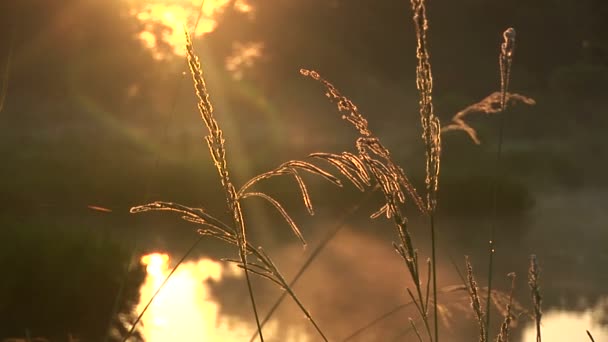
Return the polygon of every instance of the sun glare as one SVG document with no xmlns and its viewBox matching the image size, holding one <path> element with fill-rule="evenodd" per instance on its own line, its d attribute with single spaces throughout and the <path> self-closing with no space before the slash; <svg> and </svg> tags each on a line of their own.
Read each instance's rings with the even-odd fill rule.
<svg viewBox="0 0 608 342">
<path fill-rule="evenodd" d="M 209 259 L 204 258 L 197 261 L 183 263 L 171 277 L 159 294 L 154 300 L 142 318 L 141 331 L 143 338 L 148 342 L 185 341 L 218 341 L 233 342 L 247 340 L 255 330 L 255 326 L 238 318 L 220 316 L 220 306 L 211 296 L 208 281 L 218 282 L 227 277 L 242 277 L 242 272 L 235 267 L 230 267 Z M 141 312 L 152 296 L 162 283 L 171 270 L 169 254 L 153 253 L 142 257 L 141 261 L 146 267 L 147 275 L 144 283 L 140 291 L 140 302 L 137 307 L 136 312 Z M 265 330 L 270 337 L 278 332 L 278 325 L 277 321 L 270 321 Z M 307 341 L 306 336 L 298 333 L 287 340 L 294 341 Z"/>
<path fill-rule="evenodd" d="M 153 56 L 158 59 L 164 59 L 172 55 L 185 56 L 184 45 L 185 47 L 184 27 L 191 31 L 191 36 L 198 37 L 216 30 L 217 24 L 217 17 L 232 2 L 228 0 L 204 0 L 201 16 L 196 31 L 192 32 L 199 14 L 203 0 L 151 0 L 144 3 L 132 0 L 129 13 L 142 23 L 143 29 L 138 36 L 149 49 L 153 52 Z M 234 3 L 235 10 L 245 13 L 253 14 L 253 7 L 245 0 L 239 0 Z M 170 51 L 160 48 L 163 46 L 168 47 Z"/>
</svg>

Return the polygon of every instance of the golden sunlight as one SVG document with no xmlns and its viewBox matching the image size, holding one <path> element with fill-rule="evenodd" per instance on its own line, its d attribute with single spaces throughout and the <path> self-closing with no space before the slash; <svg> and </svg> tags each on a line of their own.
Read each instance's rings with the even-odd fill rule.
<svg viewBox="0 0 608 342">
<path fill-rule="evenodd" d="M 555 310 L 551 310 L 543 314 L 542 321 L 542 339 L 549 341 L 587 341 L 586 329 L 590 331 L 596 341 L 608 341 L 608 330 L 598 319 L 608 303 L 608 299 L 604 299 L 596 308 L 588 309 L 582 312 Z M 524 342 L 536 342 L 536 330 L 534 324 L 531 323 L 525 328 L 522 340 Z"/>
<path fill-rule="evenodd" d="M 158 59 L 164 59 L 173 54 L 184 57 L 185 40 L 183 31 L 185 27 L 192 32 L 199 15 L 201 4 L 203 4 L 201 16 L 196 31 L 190 33 L 194 37 L 199 37 L 207 33 L 214 31 L 217 25 L 217 17 L 230 4 L 230 0 L 152 0 L 144 2 L 137 0 L 130 0 L 130 15 L 138 19 L 143 25 L 143 29 L 137 37 L 153 52 L 153 56 Z M 253 13 L 253 7 L 245 0 L 234 1 L 234 9 L 244 13 Z M 168 47 L 169 51 L 161 49 L 162 45 Z"/>
<path fill-rule="evenodd" d="M 148 342 L 185 341 L 223 341 L 230 342 L 247 340 L 255 330 L 255 325 L 236 317 L 220 317 L 220 305 L 211 298 L 208 281 L 218 282 L 227 277 L 242 277 L 242 273 L 236 266 L 231 267 L 209 259 L 204 258 L 197 261 L 186 262 L 181 264 L 152 303 L 142 318 L 141 331 L 142 337 Z M 142 257 L 141 261 L 146 267 L 147 275 L 144 283 L 140 291 L 140 301 L 135 311 L 141 312 L 152 296 L 162 283 L 171 270 L 169 254 L 153 253 Z M 278 325 L 277 321 L 271 321 L 264 330 L 270 338 L 278 332 Z M 298 334 L 288 340 L 295 341 L 307 341 L 305 336 Z"/>
</svg>

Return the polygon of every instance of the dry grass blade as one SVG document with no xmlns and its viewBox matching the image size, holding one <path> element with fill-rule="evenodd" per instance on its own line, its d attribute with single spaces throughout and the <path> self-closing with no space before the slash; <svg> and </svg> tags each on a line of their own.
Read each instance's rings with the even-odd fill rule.
<svg viewBox="0 0 608 342">
<path fill-rule="evenodd" d="M 396 342 L 401 342 L 405 340 L 404 337 L 411 333 L 414 329 L 416 327 L 414 327 L 410 324 L 411 325 L 407 328 L 401 331 L 392 338 L 391 341 Z M 415 322 L 418 320 L 413 320 L 413 319 L 411 320 Z"/>
<path fill-rule="evenodd" d="M 359 169 L 359 167 L 363 167 L 363 164 L 357 159 L 360 164 L 354 164 L 352 158 L 344 157 L 344 153 L 340 155 L 329 153 L 315 153 L 308 155 L 311 157 L 325 160 L 337 168 L 340 173 L 350 180 L 352 184 L 361 191 L 365 191 L 364 185 L 370 186 L 369 180 L 370 180 L 365 169 Z M 350 154 L 355 158 L 354 155 Z"/>
<path fill-rule="evenodd" d="M 229 234 L 235 234 L 234 229 L 230 227 L 220 220 L 209 214 L 204 209 L 185 206 L 177 203 L 160 201 L 156 201 L 151 203 L 130 208 L 130 213 L 140 213 L 150 211 L 170 211 L 180 213 L 185 215 L 183 219 L 198 223 L 204 223 L 209 226 L 220 230 L 225 231 Z"/>
<path fill-rule="evenodd" d="M 423 340 L 412 318 L 408 318 L 408 320 L 419 341 L 422 342 L 423 342 Z"/>
<path fill-rule="evenodd" d="M 241 198 L 247 198 L 253 196 L 259 197 L 264 199 L 274 206 L 277 210 L 283 217 L 290 227 L 296 236 L 301 241 L 303 245 L 306 245 L 306 242 L 295 222 L 286 211 L 278 201 L 272 197 L 264 193 L 258 192 L 249 192 L 241 195 Z"/>
<path fill-rule="evenodd" d="M 476 144 L 482 144 L 477 134 L 476 130 L 466 123 L 465 117 L 471 114 L 480 113 L 489 115 L 498 113 L 502 111 L 502 107 L 501 103 L 502 99 L 502 92 L 494 92 L 475 104 L 473 104 L 458 112 L 452 119 L 452 123 L 443 127 L 441 131 L 443 133 L 450 131 L 459 130 L 465 131 L 473 141 Z M 506 105 L 513 106 L 519 103 L 527 105 L 535 105 L 536 103 L 534 99 L 515 93 L 506 93 L 505 97 Z"/>
<path fill-rule="evenodd" d="M 390 218 L 390 212 L 388 204 L 384 204 L 382 207 L 372 214 L 370 216 L 371 219 L 375 219 L 381 216 L 386 215 L 387 218 Z"/>
<path fill-rule="evenodd" d="M 471 305 L 476 316 L 478 321 L 479 327 L 479 342 L 486 342 L 486 331 L 487 327 L 485 325 L 485 314 L 482 309 L 478 286 L 474 278 L 473 268 L 467 255 L 465 258 L 467 273 L 468 290 L 471 301 Z"/>
<path fill-rule="evenodd" d="M 343 114 L 342 118 L 348 121 L 356 128 L 360 135 L 356 142 L 356 146 L 358 153 L 356 160 L 361 161 L 356 163 L 365 165 L 364 169 L 370 172 L 381 186 L 385 194 L 397 188 L 401 194 L 397 197 L 404 197 L 401 187 L 407 192 L 421 211 L 425 212 L 424 206 L 420 197 L 404 172 L 397 172 L 400 170 L 392 160 L 389 152 L 372 132 L 368 127 L 368 123 L 362 114 L 351 100 L 341 94 L 335 86 L 320 76 L 318 72 L 306 69 L 300 69 L 300 73 L 304 76 L 309 77 L 325 86 L 326 90 L 326 96 L 331 100 L 336 103 L 339 111 Z M 389 185 L 387 181 L 393 179 L 398 179 L 396 183 L 402 185 L 397 187 Z M 374 167 L 378 168 L 380 164 L 383 169 L 389 171 L 383 173 L 379 172 L 375 172 Z M 390 177 L 385 177 L 387 173 L 392 173 Z M 379 157 L 381 161 L 373 158 L 373 156 Z M 360 170 L 362 165 L 356 166 Z"/>
<path fill-rule="evenodd" d="M 292 160 L 282 164 L 278 167 L 272 170 L 256 176 L 249 180 L 241 187 L 237 193 L 239 197 L 252 186 L 261 181 L 277 176 L 293 173 L 294 170 L 301 169 L 306 171 L 312 174 L 320 176 L 337 186 L 343 186 L 340 180 L 328 172 L 310 163 L 297 160 Z"/>
<path fill-rule="evenodd" d="M 172 211 L 184 214 L 191 217 L 199 218 L 203 220 L 217 220 L 202 209 L 198 208 L 193 208 L 176 203 L 170 202 L 160 201 L 156 201 L 151 203 L 143 205 L 133 207 L 130 209 L 130 213 L 140 213 L 150 211 Z"/>
<path fill-rule="evenodd" d="M 307 188 L 302 178 L 298 173 L 296 168 L 292 168 L 291 171 L 301 191 L 302 196 L 304 203 L 305 206 L 308 212 L 311 216 L 315 214 L 313 208 Z"/>
<path fill-rule="evenodd" d="M 247 271 L 266 279 L 272 282 L 281 288 L 283 288 L 283 285 L 270 274 L 269 273 L 258 270 L 249 268 Z M 238 264 L 237 267 L 244 270 L 244 268 L 242 264 Z"/>
<path fill-rule="evenodd" d="M 424 303 L 423 302 L 419 303 L 411 290 L 412 289 L 407 288 L 406 290 L 412 301 L 415 305 L 416 308 L 421 316 L 422 317 L 426 317 L 427 313 L 426 310 L 427 309 L 423 307 Z"/>
<path fill-rule="evenodd" d="M 324 178 L 332 183 L 337 186 L 342 186 L 341 181 L 337 178 L 328 172 L 320 168 L 315 165 L 308 162 L 296 160 L 293 160 L 283 164 L 287 167 L 294 168 L 299 168 L 313 174 L 318 175 Z"/>
<path fill-rule="evenodd" d="M 271 270 L 269 270 L 267 266 L 261 265 L 255 263 L 249 262 L 248 265 L 249 268 L 248 271 L 264 278 L 271 281 L 284 290 L 284 284 L 280 283 L 275 277 Z M 245 270 L 240 260 L 225 258 L 221 260 L 223 261 L 233 263 L 239 268 Z"/>
<path fill-rule="evenodd" d="M 540 291 L 540 286 L 539 282 L 540 278 L 540 271 L 537 260 L 536 255 L 531 255 L 530 260 L 530 266 L 528 272 L 528 284 L 530 288 L 531 292 L 532 299 L 534 307 L 534 317 L 536 325 L 536 341 L 541 342 L 541 327 L 542 309 L 541 311 L 542 297 Z"/>
<path fill-rule="evenodd" d="M 321 176 L 333 184 L 341 187 L 342 185 L 339 179 L 328 172 L 310 163 L 296 160 L 292 160 L 282 164 L 275 169 L 264 173 L 250 179 L 237 193 L 237 198 L 244 198 L 245 191 L 255 184 L 263 180 L 282 175 L 289 174 L 293 175 L 301 191 L 303 201 L 306 208 L 310 215 L 314 215 L 314 211 L 310 197 L 305 182 L 297 170 L 300 169 L 315 175 Z"/>
<path fill-rule="evenodd" d="M 371 179 L 370 178 L 369 174 L 368 174 L 364 164 L 357 156 L 349 152 L 342 152 L 342 156 L 344 161 L 348 161 L 353 167 L 359 176 L 359 177 L 366 185 L 370 185 L 369 183 Z"/>
</svg>

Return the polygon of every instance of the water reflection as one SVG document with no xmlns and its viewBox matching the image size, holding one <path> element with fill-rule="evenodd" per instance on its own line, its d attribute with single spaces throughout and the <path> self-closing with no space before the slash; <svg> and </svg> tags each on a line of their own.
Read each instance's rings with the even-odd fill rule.
<svg viewBox="0 0 608 342">
<path fill-rule="evenodd" d="M 195 261 L 182 263 L 150 306 L 142 319 L 141 333 L 145 341 L 150 342 L 183 341 L 246 341 L 255 330 L 255 326 L 239 317 L 234 316 L 220 315 L 220 304 L 212 298 L 209 286 L 211 282 L 219 282 L 228 278 L 242 278 L 242 272 L 236 268 L 205 258 Z M 146 265 L 147 275 L 144 283 L 140 291 L 140 302 L 137 307 L 137 312 L 141 312 L 151 297 L 162 283 L 171 270 L 169 254 L 153 253 L 142 257 L 141 262 Z M 289 329 L 289 337 L 281 336 L 281 341 L 292 342 L 308 342 L 307 337 L 302 333 Z M 270 340 L 279 333 L 279 325 L 277 321 L 272 321 L 264 328 L 265 336 Z M 243 302 L 243 306 L 248 306 L 249 302 Z"/>
<path fill-rule="evenodd" d="M 582 341 L 589 340 L 586 334 L 586 330 L 590 331 L 596 341 L 608 341 L 608 328 L 600 323 L 597 318 L 602 315 L 602 309 L 608 305 L 608 298 L 604 298 L 593 308 L 580 312 L 564 310 L 552 310 L 544 313 L 542 320 L 542 339 L 548 341 Z M 530 323 L 525 327 L 521 342 L 536 342 L 536 332 L 534 323 Z"/>
<path fill-rule="evenodd" d="M 604 249 L 597 247 L 599 241 L 605 241 L 606 232 L 601 228 L 606 215 L 597 208 L 607 199 L 604 193 L 588 191 L 579 193 L 571 191 L 563 194 L 537 194 L 535 207 L 524 215 L 505 218 L 500 230 L 500 248 L 497 256 L 496 289 L 509 290 L 508 271 L 518 274 L 515 296 L 525 311 L 531 306 L 526 280 L 528 254 L 535 253 L 540 257 L 543 300 L 543 334 L 546 341 L 586 341 L 585 330 L 591 330 L 597 342 L 606 339 L 606 300 L 600 300 L 605 294 L 606 272 L 598 272 L 605 263 Z M 384 220 L 370 221 L 365 210 L 348 218 L 294 289 L 331 341 L 339 341 L 410 301 L 404 288 L 411 285 L 402 263 L 392 248 L 393 232 Z M 255 330 L 243 279 L 226 266 L 207 259 L 181 265 L 174 279 L 176 289 L 172 290 L 171 282 L 159 300 L 144 318 L 146 341 L 178 340 L 247 341 Z M 476 218 L 446 216 L 441 218 L 440 258 L 446 262 L 438 264 L 441 288 L 462 284 L 454 266 L 448 263 L 450 256 L 461 269 L 463 254 L 470 255 L 481 286 L 485 286 L 486 246 L 483 221 Z M 335 226 L 334 214 L 301 221 L 311 248 L 304 249 L 291 238 L 270 238 L 253 225 L 251 231 L 252 240 L 265 247 L 287 279 L 292 277 L 322 238 Z M 466 291 L 452 291 L 441 296 L 440 301 L 447 307 L 442 316 L 442 332 L 453 341 L 469 341 L 477 335 L 477 327 Z M 399 341 L 416 339 L 407 322 L 409 317 L 418 317 L 414 308 L 408 306 L 385 318 L 356 336 L 352 341 Z M 297 327 L 293 331 L 309 333 L 309 341 L 319 340 L 295 305 L 287 300 L 274 316 L 278 321 L 264 328 L 266 336 L 274 334 L 274 341 L 289 341 L 278 334 L 287 334 L 288 327 Z M 145 261 L 149 267 L 146 283 L 147 291 L 142 297 L 144 302 L 169 271 L 167 256 Z M 255 278 L 254 288 L 262 314 L 266 313 L 280 293 L 276 286 L 262 279 Z M 413 216 L 410 224 L 422 261 L 430 249 L 425 222 Z M 530 341 L 530 318 L 524 314 L 512 331 L 512 341 Z M 201 249 L 214 260 L 227 255 L 223 252 L 210 249 L 218 243 L 209 240 L 209 245 Z M 583 234 L 571 234 L 580 217 L 587 217 Z M 492 335 L 497 334 L 500 314 L 494 309 Z M 165 245 L 166 249 L 178 257 L 185 249 Z M 564 314 L 557 315 L 559 309 L 580 312 L 566 315 L 569 323 L 563 323 Z M 181 314 L 189 316 L 173 324 L 167 320 Z M 303 341 L 305 337 L 294 337 L 292 341 Z M 185 335 L 176 336 L 175 330 Z"/>
</svg>

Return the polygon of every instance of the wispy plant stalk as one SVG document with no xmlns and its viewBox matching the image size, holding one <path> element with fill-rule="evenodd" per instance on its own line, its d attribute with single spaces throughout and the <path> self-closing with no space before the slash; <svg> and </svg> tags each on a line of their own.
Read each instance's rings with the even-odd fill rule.
<svg viewBox="0 0 608 342">
<path fill-rule="evenodd" d="M 230 178 L 227 164 L 223 133 L 213 115 L 213 107 L 210 101 L 206 85 L 203 77 L 202 70 L 198 57 L 194 53 L 192 41 L 186 30 L 186 46 L 188 61 L 198 99 L 198 105 L 199 111 L 209 133 L 205 138 L 225 192 L 227 204 L 231 212 L 234 226 L 237 236 L 237 241 L 239 249 L 239 255 L 244 269 L 249 295 L 257 326 L 260 339 L 263 342 L 264 340 L 248 270 L 246 247 L 247 242 L 241 206 L 236 190 Z"/>
<path fill-rule="evenodd" d="M 515 44 L 515 29 L 509 28 L 503 32 L 503 39 L 499 56 L 500 78 L 501 89 L 500 92 L 500 102 L 501 114 L 499 120 L 498 146 L 497 147 L 495 167 L 492 205 L 493 215 L 493 221 L 490 228 L 489 251 L 488 276 L 488 284 L 486 312 L 486 327 L 490 327 L 490 300 L 492 292 L 493 269 L 494 265 L 495 243 L 495 236 L 496 226 L 498 219 L 498 186 L 502 168 L 501 162 L 504 131 L 505 115 L 508 97 L 508 90 L 510 78 L 512 61 Z M 489 337 L 489 333 L 486 329 L 486 341 Z"/>
<path fill-rule="evenodd" d="M 423 292 L 423 288 L 418 259 L 418 253 L 414 246 L 412 239 L 402 207 L 406 200 L 406 193 L 410 196 L 418 208 L 425 214 L 429 212 L 429 204 L 422 200 L 400 166 L 394 162 L 389 150 L 383 145 L 378 137 L 371 131 L 365 118 L 352 101 L 341 93 L 333 84 L 321 77 L 319 73 L 313 70 L 301 69 L 300 73 L 321 83 L 326 89 L 326 96 L 337 104 L 339 111 L 343 113 L 342 118 L 353 125 L 360 135 L 355 144 L 357 155 L 346 151 L 341 154 L 321 153 L 315 153 L 311 156 L 323 159 L 332 164 L 356 186 L 363 191 L 363 185 L 369 186 L 373 183 L 379 186 L 384 198 L 384 205 L 370 217 L 374 218 L 384 215 L 393 222 L 400 241 L 394 244 L 395 249 L 404 261 L 415 287 L 415 295 L 408 289 L 409 293 L 414 301 L 425 326 L 430 342 L 434 338 L 430 328 L 428 310 L 428 297 Z"/>
<path fill-rule="evenodd" d="M 420 94 L 419 109 L 423 133 L 422 137 L 426 148 L 426 209 L 428 213 L 431 236 L 432 291 L 433 299 L 434 339 L 439 342 L 439 330 L 437 292 L 437 271 L 436 248 L 435 214 L 437 203 L 437 196 L 439 181 L 441 146 L 441 127 L 439 119 L 434 113 L 432 98 L 433 80 L 427 39 L 428 23 L 426 13 L 425 0 L 411 0 L 411 5 L 413 12 L 413 18 L 417 40 L 417 58 L 418 62 L 416 70 L 417 80 L 417 87 Z"/>
<path fill-rule="evenodd" d="M 257 197 L 263 199 L 272 205 L 281 215 L 292 230 L 302 243 L 306 244 L 304 238 L 296 224 L 284 208 L 281 203 L 268 194 L 257 191 L 249 191 L 257 182 L 281 175 L 293 175 L 300 190 L 306 208 L 311 215 L 314 213 L 312 204 L 307 187 L 301 175 L 304 172 L 319 176 L 338 186 L 342 186 L 341 181 L 330 173 L 307 161 L 293 160 L 284 163 L 272 170 L 254 177 L 237 191 L 230 179 L 226 159 L 223 134 L 213 115 L 213 110 L 206 87 L 199 60 L 194 53 L 191 39 L 186 31 L 188 62 L 194 82 L 194 86 L 198 100 L 199 111 L 209 133 L 206 137 L 208 147 L 225 193 L 226 201 L 232 217 L 232 224 L 227 224 L 217 219 L 202 208 L 194 208 L 175 203 L 158 201 L 131 208 L 130 213 L 137 213 L 151 211 L 171 211 L 181 213 L 184 220 L 204 226 L 197 232 L 203 236 L 208 236 L 238 247 L 239 260 L 227 260 L 235 263 L 245 271 L 246 282 L 257 326 L 257 334 L 263 342 L 262 326 L 259 318 L 250 279 L 250 273 L 254 274 L 271 281 L 289 294 L 315 328 L 324 341 L 328 340 L 317 323 L 303 305 L 270 258 L 261 248 L 254 248 L 246 238 L 245 225 L 240 203 L 241 199 Z M 252 263 L 247 260 L 247 255 L 254 256 L 259 263 Z M 169 279 L 176 266 L 165 281 Z M 140 314 L 139 320 L 145 311 Z M 152 303 L 153 297 L 148 304 Z"/>
</svg>

